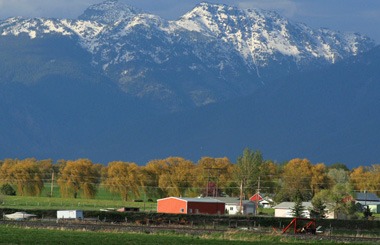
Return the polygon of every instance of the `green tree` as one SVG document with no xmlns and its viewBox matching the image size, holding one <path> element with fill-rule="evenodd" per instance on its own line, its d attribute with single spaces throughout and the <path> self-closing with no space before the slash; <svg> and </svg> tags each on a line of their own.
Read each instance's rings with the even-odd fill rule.
<svg viewBox="0 0 380 245">
<path fill-rule="evenodd" d="M 100 181 L 100 175 L 99 168 L 93 164 L 90 160 L 86 159 L 79 159 L 75 161 L 67 161 L 64 166 L 61 170 L 57 181 L 60 188 L 60 192 L 63 197 L 72 197 L 77 198 L 80 192 L 86 198 L 94 198 L 96 194 L 98 185 Z"/>
<path fill-rule="evenodd" d="M 336 216 L 340 218 L 352 218 L 356 216 L 357 208 L 353 200 L 354 192 L 352 186 L 348 183 L 341 184 L 339 183 L 332 188 L 327 190 L 323 190 L 317 194 L 315 198 L 320 198 L 324 204 L 328 205 L 330 211 L 334 211 Z"/>
<path fill-rule="evenodd" d="M 350 171 L 350 170 L 345 164 L 341 163 L 333 163 L 335 164 L 331 164 L 328 168 L 329 169 L 334 169 L 341 170 L 339 169 L 346 171 Z"/>
<path fill-rule="evenodd" d="M 303 213 L 305 209 L 305 208 L 302 203 L 303 199 L 302 194 L 298 189 L 295 195 L 294 202 L 294 206 L 291 210 L 294 217 L 303 217 Z"/>
<path fill-rule="evenodd" d="M 332 182 L 333 185 L 338 184 L 343 184 L 349 182 L 349 172 L 343 169 L 339 169 L 333 168 L 328 170 L 328 177 L 332 180 L 333 184 Z"/>
<path fill-rule="evenodd" d="M 3 184 L 0 188 L 0 193 L 4 195 L 14 196 L 16 195 L 16 191 L 14 189 L 10 184 L 6 183 L 7 184 Z"/>
<path fill-rule="evenodd" d="M 371 216 L 372 218 L 372 213 L 368 205 L 365 207 L 364 206 L 363 214 L 365 219 L 370 219 Z"/>
<path fill-rule="evenodd" d="M 243 152 L 242 156 L 238 157 L 236 165 L 235 181 L 239 186 L 241 182 L 242 183 L 244 195 L 248 197 L 252 195 L 256 192 L 258 182 L 260 174 L 260 167 L 264 162 L 262 154 L 260 151 L 253 151 L 247 148 Z"/>
<path fill-rule="evenodd" d="M 321 197 L 315 196 L 312 201 L 312 205 L 313 207 L 311 211 L 310 209 L 310 216 L 314 218 L 321 219 L 327 218 L 326 217 L 326 207 L 327 207 L 324 201 Z"/>
</svg>

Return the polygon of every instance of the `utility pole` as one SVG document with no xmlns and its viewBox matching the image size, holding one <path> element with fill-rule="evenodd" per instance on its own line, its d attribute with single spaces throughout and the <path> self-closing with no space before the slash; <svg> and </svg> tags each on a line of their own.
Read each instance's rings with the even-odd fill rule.
<svg viewBox="0 0 380 245">
<path fill-rule="evenodd" d="M 243 182 L 241 179 L 240 192 L 240 202 L 239 213 L 242 214 L 242 208 L 243 204 L 242 206 L 243 191 Z"/>
<path fill-rule="evenodd" d="M 206 168 L 204 169 L 208 170 L 207 182 L 206 189 L 206 197 L 208 197 L 209 191 L 210 177 L 210 168 Z"/>
<path fill-rule="evenodd" d="M 54 170 L 52 173 L 51 188 L 50 198 L 51 197 L 53 197 L 53 193 L 54 183 Z"/>
<path fill-rule="evenodd" d="M 211 185 L 210 187 L 210 184 L 213 183 L 212 188 L 213 188 L 212 192 L 212 196 L 214 197 L 218 197 L 219 195 L 219 188 L 218 190 L 219 182 L 219 177 L 221 173 L 221 171 L 225 169 L 226 168 L 221 168 L 205 167 L 204 170 L 207 170 L 207 177 L 206 175 L 207 180 L 206 193 L 206 197 L 210 196 L 209 195 Z M 212 179 L 212 183 L 211 181 Z"/>
<path fill-rule="evenodd" d="M 256 201 L 255 215 L 259 214 L 258 213 L 257 211 L 258 209 L 258 205 L 260 194 L 260 175 L 258 178 L 257 196 Z"/>
</svg>

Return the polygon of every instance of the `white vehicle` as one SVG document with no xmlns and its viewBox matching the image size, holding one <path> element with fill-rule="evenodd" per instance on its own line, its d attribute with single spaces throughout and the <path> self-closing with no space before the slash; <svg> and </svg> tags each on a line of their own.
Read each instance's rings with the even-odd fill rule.
<svg viewBox="0 0 380 245">
<path fill-rule="evenodd" d="M 16 212 L 12 214 L 8 214 L 4 215 L 4 218 L 12 220 L 26 220 L 37 216 L 33 214 L 29 214 L 25 212 Z"/>
</svg>

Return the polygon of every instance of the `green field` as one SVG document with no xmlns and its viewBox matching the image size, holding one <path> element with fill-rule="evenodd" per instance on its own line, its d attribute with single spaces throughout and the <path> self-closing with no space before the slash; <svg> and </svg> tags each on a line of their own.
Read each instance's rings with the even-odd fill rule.
<svg viewBox="0 0 380 245">
<path fill-rule="evenodd" d="M 247 232 L 219 233 L 217 234 L 196 236 L 192 235 L 178 235 L 174 233 L 154 233 L 150 234 L 142 233 L 127 233 L 105 232 L 77 231 L 27 228 L 23 228 L 11 226 L 0 225 L 0 244 L 203 244 L 207 245 L 222 244 L 301 244 L 312 244 L 321 243 L 321 241 L 315 240 L 301 240 L 284 237 L 280 235 L 264 235 L 254 234 Z M 330 241 L 323 241 L 323 244 L 338 244 Z"/>
<path fill-rule="evenodd" d="M 119 200 L 109 200 L 91 199 L 71 198 L 29 197 L 11 196 L 7 196 L 2 198 L 0 208 L 22 209 L 21 210 L 28 209 L 26 210 L 35 209 L 71 209 L 92 210 L 96 210 L 108 208 L 134 207 L 138 207 L 142 211 L 156 211 L 156 202 L 127 202 Z"/>
<path fill-rule="evenodd" d="M 52 193 L 50 184 L 45 184 L 42 194 L 38 197 L 26 196 L 0 196 L 0 208 L 25 209 L 71 209 L 92 210 L 96 210 L 108 208 L 137 207 L 142 211 L 156 211 L 156 202 L 149 202 L 147 197 L 140 197 L 136 198 L 143 201 L 141 202 L 133 202 L 134 197 L 132 195 L 130 201 L 123 201 L 120 196 L 109 192 L 106 188 L 99 188 L 96 197 L 93 199 L 89 199 L 81 198 L 80 194 L 77 198 L 62 198 L 60 195 L 58 186 L 54 186 Z"/>
</svg>

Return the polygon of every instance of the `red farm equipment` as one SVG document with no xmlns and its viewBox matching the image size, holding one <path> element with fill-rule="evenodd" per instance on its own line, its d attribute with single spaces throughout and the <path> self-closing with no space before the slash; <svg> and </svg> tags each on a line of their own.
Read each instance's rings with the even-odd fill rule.
<svg viewBox="0 0 380 245">
<path fill-rule="evenodd" d="M 294 218 L 282 231 L 283 234 L 292 229 L 293 228 L 295 234 L 303 233 L 303 234 L 307 233 L 308 234 L 316 234 L 316 221 L 315 219 L 301 218 Z"/>
</svg>

